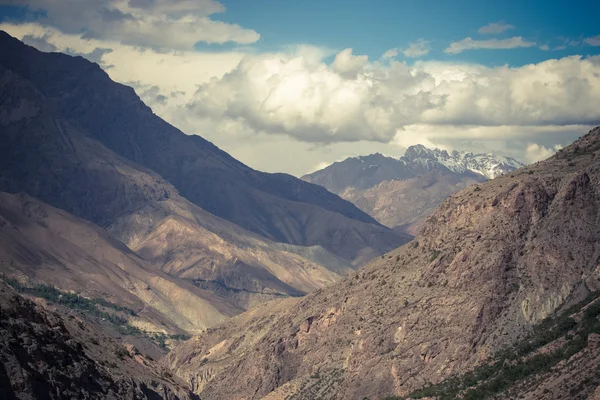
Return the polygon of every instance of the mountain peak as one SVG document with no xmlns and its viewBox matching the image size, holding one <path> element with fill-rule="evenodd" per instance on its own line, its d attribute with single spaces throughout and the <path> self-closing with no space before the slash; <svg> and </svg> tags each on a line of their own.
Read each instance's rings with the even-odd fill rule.
<svg viewBox="0 0 600 400">
<path fill-rule="evenodd" d="M 454 150 L 450 153 L 446 150 L 437 148 L 431 149 L 419 144 L 407 148 L 404 156 L 400 157 L 400 161 L 402 161 L 408 165 L 412 164 L 424 168 L 428 171 L 446 168 L 453 172 L 458 173 L 472 172 L 483 176 L 489 179 L 492 179 L 505 173 L 524 166 L 524 164 L 510 157 L 497 156 L 491 153 L 475 153 L 468 151 L 460 151 Z"/>
</svg>

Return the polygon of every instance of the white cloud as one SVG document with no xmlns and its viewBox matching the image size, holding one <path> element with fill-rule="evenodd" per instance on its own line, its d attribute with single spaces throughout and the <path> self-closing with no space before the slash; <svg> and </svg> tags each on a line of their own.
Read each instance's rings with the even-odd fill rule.
<svg viewBox="0 0 600 400">
<path fill-rule="evenodd" d="M 561 144 L 550 148 L 534 143 L 530 143 L 526 149 L 524 161 L 527 163 L 532 163 L 546 159 L 553 155 L 556 152 L 562 148 Z"/>
<path fill-rule="evenodd" d="M 596 36 L 584 39 L 584 42 L 589 45 L 592 46 L 600 46 L 600 35 L 598 35 Z"/>
<path fill-rule="evenodd" d="M 538 48 L 540 48 L 540 50 L 547 51 L 549 50 L 549 46 L 547 45 L 542 45 Z"/>
<path fill-rule="evenodd" d="M 444 50 L 446 53 L 453 54 L 457 54 L 467 50 L 484 49 L 510 49 L 522 47 L 532 47 L 536 45 L 536 42 L 526 41 L 520 36 L 516 36 L 511 38 L 503 39 L 475 40 L 470 37 L 468 37 L 456 42 L 452 42 L 449 47 Z"/>
<path fill-rule="evenodd" d="M 367 59 L 360 56 L 353 56 L 351 50 L 347 49 L 336 55 L 336 60 L 330 68 L 321 61 L 308 59 L 301 53 L 247 55 L 237 67 L 222 78 L 200 85 L 192 103 L 188 106 L 190 118 L 206 118 L 216 121 L 222 121 L 227 119 L 243 121 L 258 132 L 283 133 L 308 142 L 327 142 L 369 140 L 387 142 L 394 136 L 396 129 L 419 115 L 426 109 L 439 107 L 442 98 L 422 89 L 433 84 L 432 78 L 412 69 L 403 63 L 392 60 L 389 67 L 383 68 L 377 64 L 366 65 Z"/>
<path fill-rule="evenodd" d="M 348 77 L 354 78 L 368 62 L 368 56 L 363 55 L 361 56 L 356 56 L 352 54 L 352 48 L 347 48 L 337 54 L 332 65 L 332 69 L 336 72 L 343 76 Z"/>
<path fill-rule="evenodd" d="M 236 66 L 245 54 L 239 51 L 225 52 L 169 51 L 158 51 L 122 44 L 116 41 L 111 41 L 92 39 L 82 39 L 80 34 L 65 34 L 57 29 L 33 23 L 15 25 L 5 23 L 0 25 L 0 29 L 20 39 L 27 37 L 30 44 L 36 47 L 42 46 L 41 50 L 51 49 L 72 54 L 80 54 L 104 67 L 106 71 L 113 80 L 133 86 L 140 96 L 151 86 L 157 86 L 159 95 L 169 96 L 168 104 L 150 104 L 155 111 L 171 122 L 175 122 L 171 117 L 170 110 L 179 105 L 183 106 L 191 99 L 198 85 L 215 77 L 219 78 Z M 148 97 L 142 97 L 147 102 Z"/>
<path fill-rule="evenodd" d="M 413 124 L 499 126 L 507 125 L 538 126 L 600 123 L 600 110 L 596 106 L 600 101 L 600 56 L 583 59 L 575 56 L 513 68 L 505 66 L 490 68 L 479 65 L 420 62 L 412 66 L 391 59 L 389 65 L 356 63 L 356 68 L 344 69 L 329 67 L 321 61 L 307 59 L 300 53 L 247 55 L 233 71 L 200 86 L 188 108 L 187 121 L 193 125 L 193 119 L 208 119 L 215 122 L 229 120 L 242 122 L 255 132 L 286 134 L 303 141 L 324 143 L 365 140 L 386 142 L 391 140 L 402 127 Z M 345 74 L 349 69 L 356 75 L 351 77 Z M 353 58 L 349 50 L 343 52 Z"/>
<path fill-rule="evenodd" d="M 403 51 L 403 54 L 407 57 L 413 58 L 422 56 L 428 54 L 430 50 L 430 42 L 426 40 L 422 39 L 418 39 L 416 42 L 410 43 L 408 48 Z"/>
<path fill-rule="evenodd" d="M 528 161 L 546 154 L 543 149 L 552 150 L 557 143 L 566 144 L 600 121 L 600 56 L 584 58 L 576 56 L 549 60 L 516 68 L 504 66 L 492 68 L 477 64 L 422 61 L 411 64 L 394 60 L 368 62 L 367 56 L 355 55 L 348 49 L 337 55 L 338 66 L 326 64 L 330 50 L 309 46 L 297 46 L 278 53 L 157 51 L 123 44 L 115 40 L 82 39 L 80 34 L 68 34 L 37 24 L 12 25 L 0 23 L 0 28 L 19 38 L 27 37 L 41 46 L 47 45 L 96 58 L 114 80 L 132 85 L 157 114 L 187 132 L 200 134 L 241 160 L 260 170 L 289 172 L 300 175 L 322 162 L 330 163 L 343 157 L 378 152 L 398 157 L 407 145 L 419 143 L 440 147 L 481 151 L 493 151 Z M 528 150 L 532 143 L 541 147 Z"/>
<path fill-rule="evenodd" d="M 393 48 L 388 50 L 383 54 L 382 58 L 384 59 L 388 59 L 396 57 L 399 53 L 397 48 Z"/>
<path fill-rule="evenodd" d="M 504 32 L 508 30 L 514 29 L 516 28 L 512 25 L 508 24 L 504 22 L 498 22 L 494 23 L 490 23 L 487 25 L 480 28 L 479 27 L 478 33 L 483 34 L 496 34 Z"/>
<path fill-rule="evenodd" d="M 234 42 L 241 44 L 249 44 L 258 41 L 261 36 L 253 30 L 243 28 L 238 25 L 210 19 L 212 15 L 226 10 L 220 2 L 213 0 L 98 0 L 91 1 L 71 0 L 0 0 L 0 2 L 22 6 L 26 5 L 31 11 L 42 11 L 47 15 L 40 20 L 46 25 L 50 25 L 67 34 L 82 34 L 87 38 L 110 40 L 128 44 L 166 49 L 191 50 L 197 42 L 216 43 Z"/>
</svg>

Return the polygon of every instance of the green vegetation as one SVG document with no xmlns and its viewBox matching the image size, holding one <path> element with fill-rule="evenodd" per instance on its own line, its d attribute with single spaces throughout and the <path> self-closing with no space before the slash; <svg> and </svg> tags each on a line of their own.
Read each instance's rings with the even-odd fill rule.
<svg viewBox="0 0 600 400">
<path fill-rule="evenodd" d="M 140 335 L 142 332 L 135 327 L 130 325 L 126 319 L 112 313 L 101 310 L 97 307 L 99 306 L 133 316 L 137 315 L 134 310 L 109 302 L 103 299 L 91 298 L 82 297 L 76 294 L 62 291 L 48 285 L 42 284 L 37 284 L 30 286 L 24 285 L 16 280 L 8 278 L 4 278 L 5 282 L 15 289 L 17 292 L 37 297 L 43 298 L 49 301 L 66 307 L 72 309 L 78 310 L 101 319 L 107 321 L 113 325 L 119 333 L 126 335 Z"/>
<path fill-rule="evenodd" d="M 144 336 L 156 343 L 159 347 L 167 349 L 168 347 L 166 343 L 168 339 L 177 341 L 186 340 L 191 337 L 181 334 L 166 335 L 162 333 L 156 333 L 152 334 L 144 332 L 129 324 L 128 320 L 112 312 L 104 311 L 102 308 L 132 316 L 138 315 L 134 310 L 97 298 L 86 298 L 76 294 L 62 291 L 52 286 L 44 284 L 25 285 L 14 279 L 3 276 L 2 279 L 15 290 L 20 293 L 42 298 L 53 303 L 72 309 L 80 311 L 84 313 L 101 319 L 110 323 L 121 335 Z"/>
<path fill-rule="evenodd" d="M 431 254 L 430 258 L 430 262 L 431 262 L 438 258 L 441 253 L 440 251 L 436 250 L 434 250 Z"/>
<path fill-rule="evenodd" d="M 600 333 L 600 301 L 595 301 L 600 293 L 593 293 L 583 301 L 567 310 L 557 317 L 547 319 L 540 323 L 526 339 L 514 346 L 497 353 L 494 359 L 491 363 L 479 366 L 464 375 L 449 378 L 438 384 L 428 386 L 412 393 L 408 396 L 412 399 L 418 399 L 428 397 L 434 397 L 444 400 L 458 399 L 469 400 L 475 400 L 486 399 L 507 391 L 516 383 L 536 374 L 546 372 L 561 361 L 569 358 L 585 348 L 587 344 L 587 338 L 590 333 Z M 565 344 L 548 353 L 538 353 L 538 349 L 560 338 L 564 338 Z M 582 310 L 586 305 L 581 323 L 577 323 L 569 316 Z M 400 398 L 392 396 L 385 400 L 400 400 Z"/>
</svg>

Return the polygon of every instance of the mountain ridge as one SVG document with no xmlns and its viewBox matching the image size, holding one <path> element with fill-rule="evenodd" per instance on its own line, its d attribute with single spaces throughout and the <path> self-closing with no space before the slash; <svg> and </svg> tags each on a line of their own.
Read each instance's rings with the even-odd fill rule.
<svg viewBox="0 0 600 400">
<path fill-rule="evenodd" d="M 419 144 L 408 147 L 404 155 L 398 158 L 388 157 L 378 153 L 371 154 L 366 156 L 350 157 L 340 162 L 336 162 L 325 168 L 303 176 L 302 179 L 323 186 L 334 193 L 341 193 L 350 186 L 356 189 L 366 189 L 388 180 L 405 180 L 429 173 L 436 170 L 467 175 L 476 174 L 487 179 L 491 179 L 525 165 L 512 158 L 494 155 L 490 153 L 477 153 L 455 150 L 451 152 L 437 148 L 431 149 Z"/>
</svg>

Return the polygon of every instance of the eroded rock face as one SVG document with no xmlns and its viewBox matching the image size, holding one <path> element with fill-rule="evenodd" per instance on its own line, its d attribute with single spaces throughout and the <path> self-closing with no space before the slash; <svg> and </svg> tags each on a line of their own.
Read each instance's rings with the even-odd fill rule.
<svg viewBox="0 0 600 400">
<path fill-rule="evenodd" d="M 0 396 L 4 399 L 133 399 L 193 400 L 199 398 L 188 390 L 182 382 L 170 377 L 168 373 L 153 362 L 129 351 L 121 345 L 104 338 L 84 322 L 73 317 L 66 319 L 22 297 L 0 281 Z"/>
<path fill-rule="evenodd" d="M 596 128 L 569 147 L 547 160 L 460 192 L 444 202 L 426 222 L 420 235 L 412 242 L 384 256 L 340 283 L 297 300 L 243 314 L 183 344 L 169 355 L 168 362 L 183 379 L 195 382 L 195 391 L 207 399 L 233 398 L 258 399 L 265 396 L 304 399 L 319 397 L 337 399 L 404 395 L 424 385 L 470 369 L 498 350 L 518 340 L 542 319 L 553 314 L 597 288 L 600 257 L 600 219 L 600 128 Z"/>
</svg>

